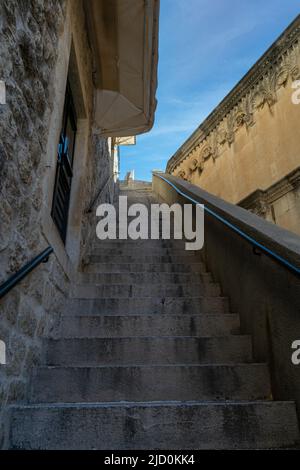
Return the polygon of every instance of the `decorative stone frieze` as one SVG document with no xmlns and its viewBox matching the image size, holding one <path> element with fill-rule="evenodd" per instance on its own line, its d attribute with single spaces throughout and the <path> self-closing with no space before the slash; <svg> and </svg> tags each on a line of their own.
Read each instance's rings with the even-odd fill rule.
<svg viewBox="0 0 300 470">
<path fill-rule="evenodd" d="M 300 78 L 300 15 L 257 62 L 243 78 L 213 111 L 170 159 L 165 170 L 169 173 L 179 174 L 175 171 L 185 159 L 190 159 L 194 149 L 200 147 L 200 161 L 205 162 L 211 158 L 216 159 L 225 145 L 231 146 L 235 139 L 235 135 L 243 127 L 250 128 L 255 124 L 255 114 L 267 106 L 271 111 L 278 99 L 278 90 L 287 85 L 288 81 Z"/>
<path fill-rule="evenodd" d="M 300 167 L 289 174 L 276 183 L 266 190 L 257 190 L 251 194 L 241 201 L 240 201 L 238 205 L 260 216 L 269 220 L 274 219 L 272 212 L 272 204 L 279 200 L 283 198 L 288 194 L 292 192 L 298 191 L 300 187 Z M 272 221 L 276 222 L 275 220 Z"/>
</svg>

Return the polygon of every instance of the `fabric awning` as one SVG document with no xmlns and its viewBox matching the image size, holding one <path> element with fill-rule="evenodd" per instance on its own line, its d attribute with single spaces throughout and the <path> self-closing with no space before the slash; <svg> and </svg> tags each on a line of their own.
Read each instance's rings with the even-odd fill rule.
<svg viewBox="0 0 300 470">
<path fill-rule="evenodd" d="M 96 94 L 95 99 L 95 123 L 103 136 L 125 136 L 139 134 L 150 130 L 153 124 L 156 105 L 155 95 L 157 86 L 158 38 L 159 0 L 90 0 L 84 3 L 87 16 L 89 36 L 94 57 Z"/>
</svg>

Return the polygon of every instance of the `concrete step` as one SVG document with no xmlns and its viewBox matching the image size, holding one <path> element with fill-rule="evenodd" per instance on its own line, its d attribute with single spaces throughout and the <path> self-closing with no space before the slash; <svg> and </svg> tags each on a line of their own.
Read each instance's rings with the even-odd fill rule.
<svg viewBox="0 0 300 470">
<path fill-rule="evenodd" d="M 86 266 L 85 265 L 84 271 L 88 273 L 124 273 L 170 273 L 206 273 L 206 268 L 204 264 L 200 262 L 188 264 L 170 263 L 153 264 L 149 263 L 124 263 L 118 262 L 112 263 L 108 262 L 104 263 L 96 263 L 92 262 Z"/>
<path fill-rule="evenodd" d="M 153 247 L 147 245 L 143 246 L 139 246 L 126 246 L 113 248 L 105 247 L 95 249 L 91 252 L 90 256 L 91 260 L 94 256 L 135 256 L 142 251 L 143 256 L 177 256 L 200 257 L 200 251 L 190 250 L 185 250 L 185 247 L 179 248 Z"/>
<path fill-rule="evenodd" d="M 126 365 L 185 364 L 198 364 L 246 362 L 251 362 L 252 356 L 251 336 L 233 335 L 232 336 L 214 337 L 144 337 L 100 338 L 81 338 L 51 339 L 47 340 L 46 355 L 46 365 L 75 365 L 81 366 L 106 365 Z"/>
<path fill-rule="evenodd" d="M 103 316 L 98 315 L 90 316 L 74 316 L 66 315 L 62 316 L 56 330 L 55 336 L 92 338 L 95 337 L 125 337 L 138 335 L 144 336 L 221 336 L 239 332 L 239 316 L 236 314 L 226 314 L 191 315 L 129 315 L 115 316 L 117 315 Z"/>
<path fill-rule="evenodd" d="M 193 400 L 242 400 L 265 399 L 271 395 L 270 382 L 267 365 L 263 364 L 241 364 L 237 365 L 211 365 L 201 366 L 197 365 L 161 366 L 83 367 L 41 367 L 37 369 L 32 381 L 31 396 L 31 402 L 36 403 L 49 402 L 74 402 L 139 401 L 176 400 L 180 401 Z"/>
<path fill-rule="evenodd" d="M 299 442 L 299 432 L 294 402 L 278 402 L 258 401 L 256 402 L 161 402 L 76 404 L 12 406 L 10 440 L 12 449 L 70 449 L 79 450 L 108 449 L 113 450 L 162 449 L 263 449 L 293 447 Z"/>
<path fill-rule="evenodd" d="M 116 248 L 123 249 L 123 247 L 130 248 L 135 247 L 139 249 L 144 247 L 159 248 L 164 248 L 185 249 L 185 243 L 190 241 L 183 239 L 177 239 L 179 240 L 171 239 L 163 239 L 161 238 L 156 240 L 155 239 L 141 240 L 142 239 L 134 240 L 130 239 L 124 240 L 119 239 L 111 240 L 102 240 L 104 241 L 97 240 L 91 247 L 92 250 L 100 250 L 103 248 L 107 248 L 112 249 Z"/>
<path fill-rule="evenodd" d="M 160 255 L 144 255 L 142 250 L 137 250 L 131 255 L 120 255 L 116 254 L 108 255 L 103 254 L 101 255 L 92 255 L 89 260 L 90 263 L 141 263 L 150 264 L 173 263 L 187 264 L 194 263 L 199 263 L 199 257 L 198 253 L 195 255 L 184 251 L 181 255 L 177 255 L 171 254 L 162 256 Z"/>
<path fill-rule="evenodd" d="M 80 283 L 103 284 L 155 284 L 159 283 L 162 284 L 187 284 L 204 283 L 213 282 L 211 273 L 171 273 L 149 272 L 136 272 L 120 273 L 116 273 L 82 273 L 81 276 Z"/>
<path fill-rule="evenodd" d="M 189 284 L 168 284 L 162 285 L 161 283 L 151 284 L 122 284 L 92 285 L 86 284 L 76 285 L 72 288 L 71 297 L 78 298 L 112 298 L 151 297 L 196 297 L 200 295 L 212 297 L 221 295 L 219 284 L 209 282 L 207 283 L 202 283 Z"/>
<path fill-rule="evenodd" d="M 69 314 L 94 315 L 98 314 L 103 315 L 144 314 L 191 314 L 214 313 L 229 313 L 228 297 L 216 297 L 200 296 L 191 298 L 181 297 L 153 297 L 125 298 L 79 299 L 71 299 L 66 302 L 62 313 Z"/>
</svg>

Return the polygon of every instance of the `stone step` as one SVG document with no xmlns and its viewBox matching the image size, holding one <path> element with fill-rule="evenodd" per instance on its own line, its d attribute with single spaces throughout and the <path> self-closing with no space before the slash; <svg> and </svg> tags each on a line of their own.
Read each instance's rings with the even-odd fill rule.
<svg viewBox="0 0 300 470">
<path fill-rule="evenodd" d="M 71 297 L 76 298 L 115 298 L 160 297 L 196 297 L 200 295 L 212 297 L 221 295 L 219 284 L 210 282 L 206 283 L 202 283 L 189 284 L 168 284 L 162 285 L 161 283 L 151 284 L 118 284 L 96 285 L 82 284 L 73 286 L 71 293 Z"/>
<path fill-rule="evenodd" d="M 145 337 L 97 338 L 75 338 L 51 339 L 47 340 L 46 357 L 46 365 L 72 365 L 76 366 L 111 365 L 141 365 L 146 364 L 150 365 L 161 364 L 198 364 L 246 362 L 251 362 L 252 356 L 251 336 L 233 335 L 231 336 L 215 337 Z"/>
<path fill-rule="evenodd" d="M 123 249 L 123 247 L 131 247 L 142 248 L 146 247 L 157 248 L 164 248 L 185 249 L 185 243 L 190 241 L 189 240 L 181 239 L 176 240 L 174 239 L 153 239 L 143 240 L 139 239 L 137 240 L 127 239 L 123 240 L 119 239 L 111 240 L 107 239 L 102 241 L 98 240 L 91 246 L 92 250 L 100 250 L 103 248 L 107 248 L 112 249 L 116 248 Z"/>
<path fill-rule="evenodd" d="M 10 435 L 11 449 L 41 449 L 98 450 L 177 449 L 262 449 L 294 447 L 299 441 L 299 431 L 294 402 L 271 402 L 267 401 L 245 402 L 201 402 L 144 402 L 81 404 L 53 404 L 18 406 L 11 406 L 11 426 Z"/>
<path fill-rule="evenodd" d="M 143 314 L 187 314 L 220 313 L 228 313 L 229 309 L 228 298 L 224 297 L 216 297 L 201 296 L 192 298 L 180 297 L 146 297 L 126 298 L 78 299 L 69 299 L 65 304 L 62 313 L 66 314 L 97 315 L 95 314 L 104 315 Z"/>
<path fill-rule="evenodd" d="M 270 380 L 267 366 L 263 364 L 239 364 L 235 365 L 216 365 L 140 366 L 96 367 L 39 367 L 33 376 L 30 401 L 34 403 L 51 402 L 81 403 L 85 402 L 140 401 L 176 400 L 180 401 L 199 400 L 244 400 L 265 399 L 271 395 Z"/>
<path fill-rule="evenodd" d="M 236 314 L 226 314 L 191 315 L 129 315 L 115 316 L 117 315 L 103 316 L 98 315 L 90 316 L 74 316 L 66 315 L 62 316 L 58 325 L 55 336 L 84 338 L 103 337 L 125 337 L 138 335 L 144 336 L 221 336 L 239 332 L 239 316 Z"/>
<path fill-rule="evenodd" d="M 244 400 L 265 399 L 271 395 L 270 382 L 267 365 L 263 364 L 239 364 L 235 365 L 216 365 L 140 366 L 96 367 L 41 367 L 36 370 L 32 380 L 31 403 L 53 402 L 73 402 L 138 401 L 177 400 L 181 401 L 198 400 Z"/>
<path fill-rule="evenodd" d="M 163 256 L 159 255 L 144 255 L 142 250 L 137 250 L 131 255 L 120 255 L 116 254 L 108 255 L 103 254 L 99 255 L 92 255 L 89 260 L 90 263 L 125 263 L 156 264 L 167 263 L 184 264 L 199 263 L 199 256 L 197 253 L 196 255 L 186 252 L 180 255 L 175 255 L 171 254 Z"/>
<path fill-rule="evenodd" d="M 211 273 L 178 273 L 136 272 L 120 273 L 82 273 L 80 279 L 80 283 L 107 284 L 158 284 L 156 283 L 165 284 L 181 284 L 204 283 L 213 282 Z"/>
<path fill-rule="evenodd" d="M 178 264 L 174 263 L 163 263 L 159 264 L 143 263 L 122 263 L 118 262 L 114 263 L 106 262 L 108 263 L 93 263 L 93 262 L 84 267 L 86 268 L 83 270 L 88 273 L 116 273 L 120 272 L 139 273 L 143 272 L 152 273 L 206 273 L 206 268 L 204 263 Z"/>
<path fill-rule="evenodd" d="M 190 250 L 185 250 L 184 247 L 180 248 L 154 247 L 148 246 L 149 245 L 141 246 L 140 247 L 136 246 L 124 246 L 121 248 L 111 248 L 103 246 L 102 248 L 98 248 L 93 250 L 90 255 L 91 260 L 96 256 L 132 256 L 137 257 L 142 252 L 143 256 L 183 256 L 199 258 L 200 254 L 200 251 Z"/>
</svg>

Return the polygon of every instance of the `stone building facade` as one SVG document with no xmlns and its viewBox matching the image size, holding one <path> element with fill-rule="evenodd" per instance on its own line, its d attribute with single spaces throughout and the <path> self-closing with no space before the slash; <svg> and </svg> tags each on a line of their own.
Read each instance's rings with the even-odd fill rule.
<svg viewBox="0 0 300 470">
<path fill-rule="evenodd" d="M 90 240 L 94 235 L 96 222 L 90 202 L 112 201 L 117 187 L 116 179 L 117 169 L 115 138 L 120 127 L 119 121 L 115 127 L 111 119 L 104 135 L 95 119 L 96 86 L 95 77 L 99 60 L 95 52 L 94 36 L 90 36 L 88 22 L 94 16 L 92 8 L 108 8 L 102 0 L 87 3 L 81 0 L 3 0 L 0 4 L 0 78 L 6 85 L 6 103 L 0 106 L 0 221 L 0 285 L 29 261 L 50 245 L 54 251 L 48 262 L 39 266 L 0 301 L 0 338 L 6 345 L 6 366 L 0 366 L 0 442 L 4 427 L 6 404 L 26 400 L 30 371 L 41 359 L 41 338 L 50 331 L 69 293 L 71 284 L 79 274 L 89 252 Z M 65 199 L 67 216 L 60 227 L 54 216 L 54 193 L 59 186 L 58 171 L 60 153 L 65 146 L 73 161 L 71 172 L 69 192 Z M 150 101 L 144 100 L 150 110 L 150 126 L 155 107 L 153 87 Z M 135 132 L 127 125 L 123 108 L 123 134 Z M 155 76 L 157 51 L 148 70 Z M 159 8 L 154 0 L 147 10 Z M 92 25 L 94 34 L 98 32 L 98 23 Z M 144 124 L 137 132 L 147 130 Z M 72 102 L 72 115 L 67 105 Z M 72 154 L 70 136 L 73 132 Z M 118 59 L 108 57 L 111 63 Z M 110 82 L 106 76 L 106 88 Z M 64 130 L 61 122 L 67 122 Z"/>
<path fill-rule="evenodd" d="M 298 234 L 300 233 L 300 194 L 299 190 L 300 160 L 299 122 L 300 118 L 299 90 L 300 82 L 300 17 L 298 16 L 294 21 L 196 130 L 168 161 L 167 172 L 183 178 L 228 201 L 250 210 L 277 224 Z"/>
</svg>

